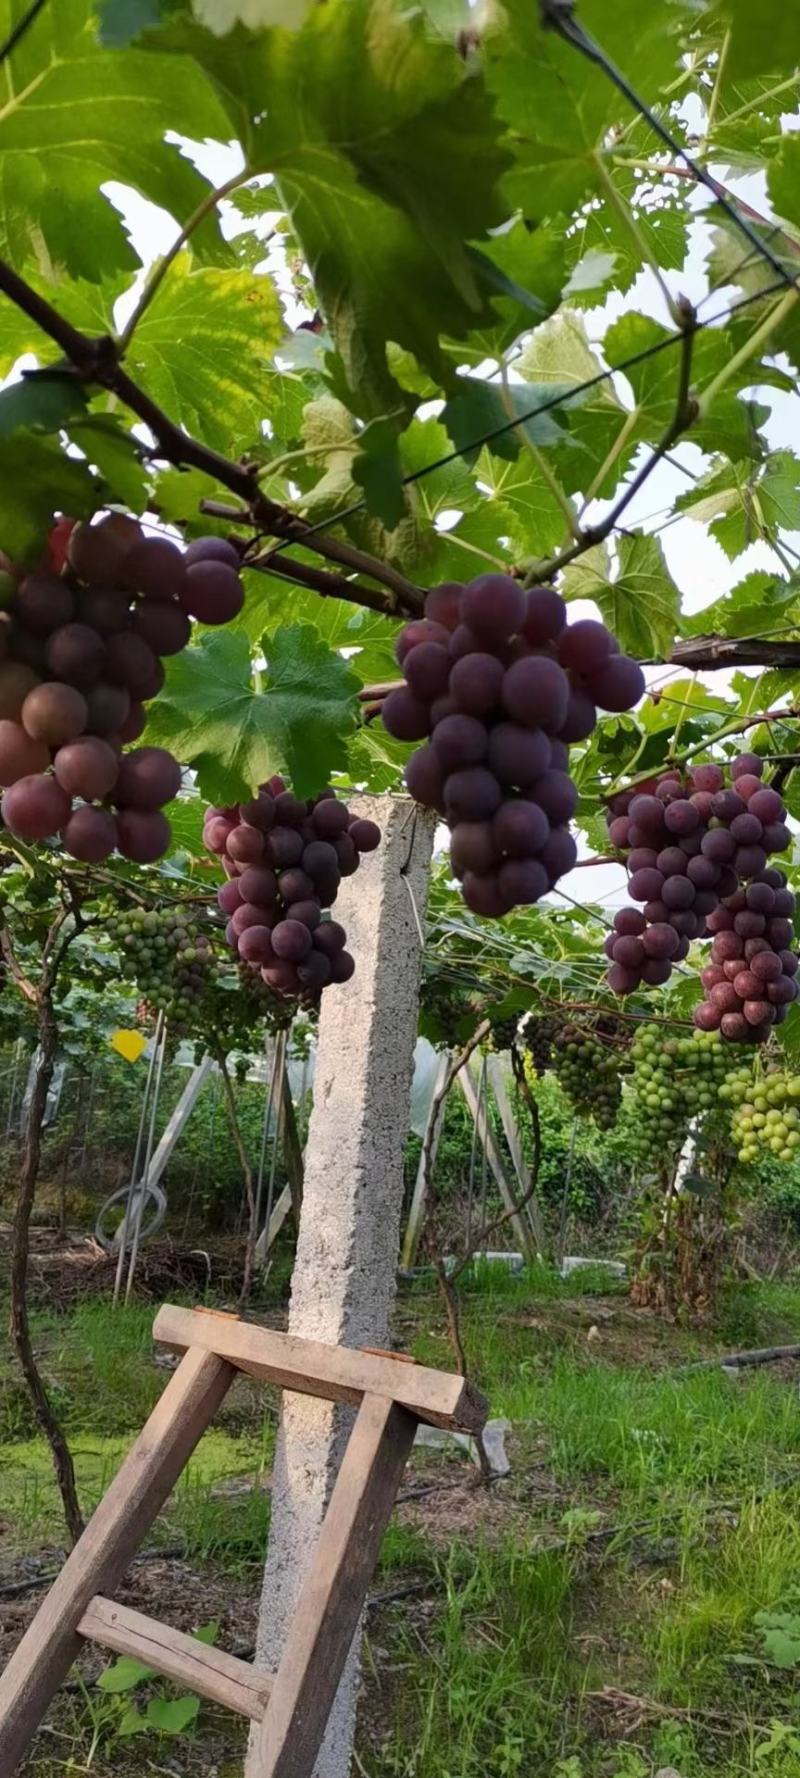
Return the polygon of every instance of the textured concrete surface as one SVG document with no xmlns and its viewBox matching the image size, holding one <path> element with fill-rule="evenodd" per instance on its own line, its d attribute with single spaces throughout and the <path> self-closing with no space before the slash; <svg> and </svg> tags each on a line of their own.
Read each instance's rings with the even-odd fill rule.
<svg viewBox="0 0 800 1778">
<path fill-rule="evenodd" d="M 422 951 L 414 909 L 423 925 L 434 822 L 403 797 L 359 797 L 350 806 L 382 827 L 383 843 L 341 887 L 334 914 L 345 925 L 357 968 L 352 981 L 323 994 L 313 1102 L 306 1153 L 303 1207 L 290 1304 L 289 1331 L 298 1335 L 351 1346 L 387 1344 L 398 1257 L 403 1186 L 402 1158 L 407 1133 Z M 352 1412 L 307 1397 L 286 1394 L 274 1468 L 272 1517 L 257 1644 L 257 1660 L 274 1672 L 352 1423 Z M 354 1642 L 315 1772 L 316 1778 L 346 1778 L 350 1767 L 358 1679 L 359 1632 Z M 247 1778 L 259 1778 L 253 1737 Z"/>
</svg>

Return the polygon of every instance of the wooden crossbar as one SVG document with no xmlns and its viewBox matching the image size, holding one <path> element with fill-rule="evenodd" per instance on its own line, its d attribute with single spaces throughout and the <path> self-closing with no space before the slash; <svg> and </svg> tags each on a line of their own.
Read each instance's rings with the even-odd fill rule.
<svg viewBox="0 0 800 1778">
<path fill-rule="evenodd" d="M 464 1378 L 411 1363 L 403 1356 L 381 1355 L 302 1339 L 230 1317 L 198 1309 L 186 1309 L 167 1304 L 160 1309 L 154 1323 L 154 1338 L 174 1350 L 184 1351 L 192 1345 L 214 1353 L 245 1373 L 283 1388 L 357 1406 L 366 1393 L 393 1399 L 423 1421 L 446 1429 L 477 1430 L 486 1422 L 486 1402 Z"/>
<path fill-rule="evenodd" d="M 301 1340 L 212 1312 L 183 1310 L 166 1304 L 155 1319 L 155 1337 L 185 1355 L 0 1679 L 0 1778 L 11 1778 L 85 1639 L 122 1654 L 133 1656 L 154 1670 L 256 1723 L 258 1778 L 310 1778 L 418 1423 L 474 1430 L 485 1422 L 486 1403 L 460 1379 L 388 1354 L 357 1351 Z M 301 1393 L 359 1407 L 321 1529 L 316 1552 L 301 1589 L 278 1670 L 275 1676 L 112 1600 L 108 1593 L 125 1570 L 239 1370 Z"/>
<path fill-rule="evenodd" d="M 257 1721 L 263 1717 L 272 1684 L 270 1676 L 257 1670 L 249 1663 L 100 1595 L 95 1595 L 77 1626 L 80 1636 L 98 1643 L 118 1654 L 130 1656 L 152 1667 L 161 1675 L 185 1685 L 202 1696 Z"/>
</svg>

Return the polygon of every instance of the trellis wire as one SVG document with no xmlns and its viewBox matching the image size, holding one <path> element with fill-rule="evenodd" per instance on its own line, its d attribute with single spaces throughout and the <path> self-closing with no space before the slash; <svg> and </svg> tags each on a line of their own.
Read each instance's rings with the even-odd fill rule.
<svg viewBox="0 0 800 1778">
<path fill-rule="evenodd" d="M 492 428 L 465 444 L 457 447 L 400 478 L 402 486 L 410 486 L 456 461 L 478 453 L 484 446 L 541 416 L 574 402 L 604 383 L 655 357 L 684 339 L 684 330 L 678 329 L 616 364 L 597 373 L 558 395 L 553 396 Z M 726 322 L 738 313 L 785 288 L 785 278 L 747 295 L 698 322 L 694 330 L 696 335 L 720 322 Z M 366 495 L 306 529 L 303 538 L 296 541 L 301 547 L 310 537 L 334 524 L 343 523 L 366 507 Z M 259 560 L 244 561 L 245 566 L 268 572 L 270 557 L 279 552 L 286 557 L 296 540 L 279 540 Z"/>
<path fill-rule="evenodd" d="M 683 160 L 697 182 L 710 192 L 723 212 L 759 255 L 781 278 L 784 287 L 795 288 L 797 283 L 766 242 L 762 241 L 748 221 L 719 189 L 718 184 L 706 170 L 678 141 L 639 95 L 601 47 L 575 18 L 575 0 L 540 0 L 540 10 L 543 26 L 552 29 L 586 58 L 598 66 L 670 151 Z"/>
</svg>

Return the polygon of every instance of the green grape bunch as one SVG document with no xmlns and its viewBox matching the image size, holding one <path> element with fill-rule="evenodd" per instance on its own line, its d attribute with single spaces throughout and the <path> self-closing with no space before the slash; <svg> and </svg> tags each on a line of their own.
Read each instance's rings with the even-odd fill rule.
<svg viewBox="0 0 800 1778">
<path fill-rule="evenodd" d="M 138 908 L 121 912 L 109 922 L 109 936 L 119 952 L 124 974 L 135 983 L 141 996 L 150 1008 L 164 1012 L 175 1030 L 193 1026 L 200 1005 L 216 979 L 219 963 L 204 924 L 203 914 L 198 915 L 190 908 L 170 907 L 150 910 Z"/>
<path fill-rule="evenodd" d="M 715 1112 L 724 1096 L 725 1082 L 736 1066 L 730 1050 L 725 1046 L 718 1032 L 697 1031 L 684 1038 L 668 1038 L 660 1025 L 648 1023 L 639 1027 L 631 1047 L 632 1072 L 627 1096 L 628 1122 L 627 1138 L 631 1153 L 641 1164 L 662 1163 L 679 1153 L 694 1118 L 706 1118 Z"/>
<path fill-rule="evenodd" d="M 720 1097 L 733 1107 L 731 1126 L 739 1161 L 747 1166 L 758 1162 L 765 1150 L 784 1162 L 794 1161 L 800 1145 L 800 1077 L 782 1069 L 754 1076 L 752 1068 L 742 1067 L 735 1071 L 720 1090 Z"/>
<path fill-rule="evenodd" d="M 556 1034 L 553 1041 L 553 1069 L 576 1114 L 592 1119 L 600 1129 L 607 1130 L 614 1126 L 621 1103 L 622 1091 L 622 1077 L 626 1061 L 619 1048 L 619 1039 L 609 1020 L 592 1028 L 582 1028 L 572 1024 L 565 1025 Z"/>
</svg>

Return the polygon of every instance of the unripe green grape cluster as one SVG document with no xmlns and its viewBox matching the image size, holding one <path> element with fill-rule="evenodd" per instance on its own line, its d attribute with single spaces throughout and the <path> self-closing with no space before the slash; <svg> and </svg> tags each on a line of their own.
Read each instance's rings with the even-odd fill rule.
<svg viewBox="0 0 800 1778">
<path fill-rule="evenodd" d="M 599 1129 L 606 1130 L 613 1128 L 621 1102 L 622 1084 L 622 1060 L 618 1049 L 607 1036 L 606 1042 L 596 1031 L 584 1030 L 569 1025 L 556 1035 L 552 1052 L 554 1073 L 577 1114 L 592 1118 Z"/>
<path fill-rule="evenodd" d="M 138 909 L 122 913 L 109 922 L 109 937 L 119 950 L 125 975 L 134 982 L 148 1005 L 167 1015 L 174 1029 L 190 1027 L 195 1021 L 199 1006 L 219 973 L 219 964 L 208 935 L 204 932 L 202 914 L 196 918 L 190 908 L 164 908 L 150 910 Z"/>
<path fill-rule="evenodd" d="M 660 1162 L 680 1150 L 692 1120 L 712 1113 L 722 1096 L 722 1088 L 734 1065 L 732 1056 L 717 1032 L 696 1031 L 690 1036 L 665 1040 L 664 1028 L 649 1022 L 639 1027 L 631 1047 L 632 1072 L 627 1096 L 628 1126 L 626 1132 L 629 1149 L 638 1162 Z"/>
<path fill-rule="evenodd" d="M 766 1149 L 783 1162 L 793 1161 L 800 1146 L 800 1077 L 783 1070 L 754 1077 L 752 1069 L 742 1068 L 736 1071 L 720 1091 L 720 1097 L 733 1106 L 732 1135 L 737 1146 L 738 1160 L 744 1164 L 756 1163 Z"/>
</svg>

